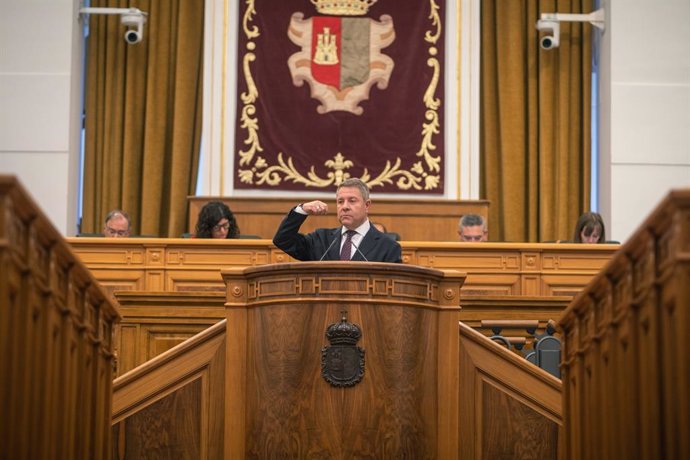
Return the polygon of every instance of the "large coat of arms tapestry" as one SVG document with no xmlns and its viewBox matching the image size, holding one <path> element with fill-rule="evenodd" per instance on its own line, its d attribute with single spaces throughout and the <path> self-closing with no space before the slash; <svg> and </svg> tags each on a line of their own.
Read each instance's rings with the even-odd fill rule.
<svg viewBox="0 0 690 460">
<path fill-rule="evenodd" d="M 361 177 L 374 192 L 444 194 L 443 87 L 444 53 L 443 32 L 445 0 L 242 0 L 240 4 L 237 116 L 234 158 L 235 170 L 234 189 L 330 191 L 348 177 Z"/>
</svg>

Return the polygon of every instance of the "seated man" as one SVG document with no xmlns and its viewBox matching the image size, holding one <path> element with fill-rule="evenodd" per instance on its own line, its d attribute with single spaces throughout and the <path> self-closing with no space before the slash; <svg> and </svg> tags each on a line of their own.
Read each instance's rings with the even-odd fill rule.
<svg viewBox="0 0 690 460">
<path fill-rule="evenodd" d="M 461 241 L 468 242 L 483 242 L 487 241 L 488 232 L 484 218 L 480 215 L 476 214 L 466 214 L 460 219 L 458 227 L 458 234 Z"/>
<path fill-rule="evenodd" d="M 131 229 L 131 222 L 127 213 L 121 210 L 112 210 L 107 214 L 103 231 L 104 236 L 110 238 L 116 238 L 129 237 Z"/>
<path fill-rule="evenodd" d="M 325 215 L 328 210 L 327 203 L 317 200 L 302 204 L 292 209 L 282 222 L 273 239 L 275 245 L 294 258 L 303 261 L 338 260 L 351 260 L 401 263 L 401 248 L 399 244 L 372 226 L 368 218 L 368 213 L 371 202 L 367 185 L 359 179 L 352 178 L 344 181 L 337 188 L 336 195 L 337 217 L 342 227 L 330 229 L 319 229 L 306 235 L 299 233 L 299 228 L 309 215 Z"/>
</svg>

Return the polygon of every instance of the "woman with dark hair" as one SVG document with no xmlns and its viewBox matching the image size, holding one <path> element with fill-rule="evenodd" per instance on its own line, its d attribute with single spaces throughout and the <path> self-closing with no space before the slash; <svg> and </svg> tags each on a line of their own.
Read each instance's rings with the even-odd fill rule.
<svg viewBox="0 0 690 460">
<path fill-rule="evenodd" d="M 603 243 L 606 241 L 605 232 L 605 228 L 603 220 L 599 213 L 591 212 L 586 212 L 579 217 L 575 227 L 573 239 L 573 243 Z"/>
<path fill-rule="evenodd" d="M 220 201 L 212 201 L 204 205 L 200 211 L 197 219 L 195 238 L 202 238 L 227 239 L 239 237 L 240 231 L 235 218 L 232 212 L 227 205 Z"/>
</svg>

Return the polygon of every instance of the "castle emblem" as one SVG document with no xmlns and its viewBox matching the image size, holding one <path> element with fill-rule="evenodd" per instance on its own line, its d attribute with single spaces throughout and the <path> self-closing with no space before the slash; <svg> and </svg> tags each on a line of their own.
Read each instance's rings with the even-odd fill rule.
<svg viewBox="0 0 690 460">
<path fill-rule="evenodd" d="M 375 83 L 380 90 L 386 89 L 394 66 L 393 59 L 380 52 L 396 39 L 391 15 L 382 15 L 378 21 L 370 18 L 356 17 L 366 14 L 368 10 L 377 0 L 311 0 L 318 12 L 324 15 L 304 19 L 304 14 L 300 12 L 293 13 L 288 31 L 290 41 L 303 48 L 288 59 L 288 64 L 294 85 L 300 87 L 306 82 L 310 85 L 312 97 L 321 102 L 316 111 L 321 114 L 333 111 L 346 111 L 359 115 L 364 112 L 358 103 L 369 98 L 370 89 Z"/>
<path fill-rule="evenodd" d="M 331 34 L 329 28 L 325 26 L 324 32 L 317 35 L 317 40 L 313 62 L 318 65 L 335 65 L 339 63 L 336 40 L 336 36 Z"/>
</svg>

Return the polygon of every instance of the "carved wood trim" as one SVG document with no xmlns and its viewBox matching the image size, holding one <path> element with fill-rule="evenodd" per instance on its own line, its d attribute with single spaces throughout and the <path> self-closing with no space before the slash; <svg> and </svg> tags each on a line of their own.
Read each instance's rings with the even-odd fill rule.
<svg viewBox="0 0 690 460">
<path fill-rule="evenodd" d="M 566 458 L 690 458 L 690 441 L 686 434 L 690 428 L 690 362 L 687 351 L 690 340 L 690 212 L 690 189 L 671 191 L 599 274 L 577 295 L 560 320 L 564 338 L 563 371 L 565 375 L 564 406 L 567 416 Z"/>
</svg>

